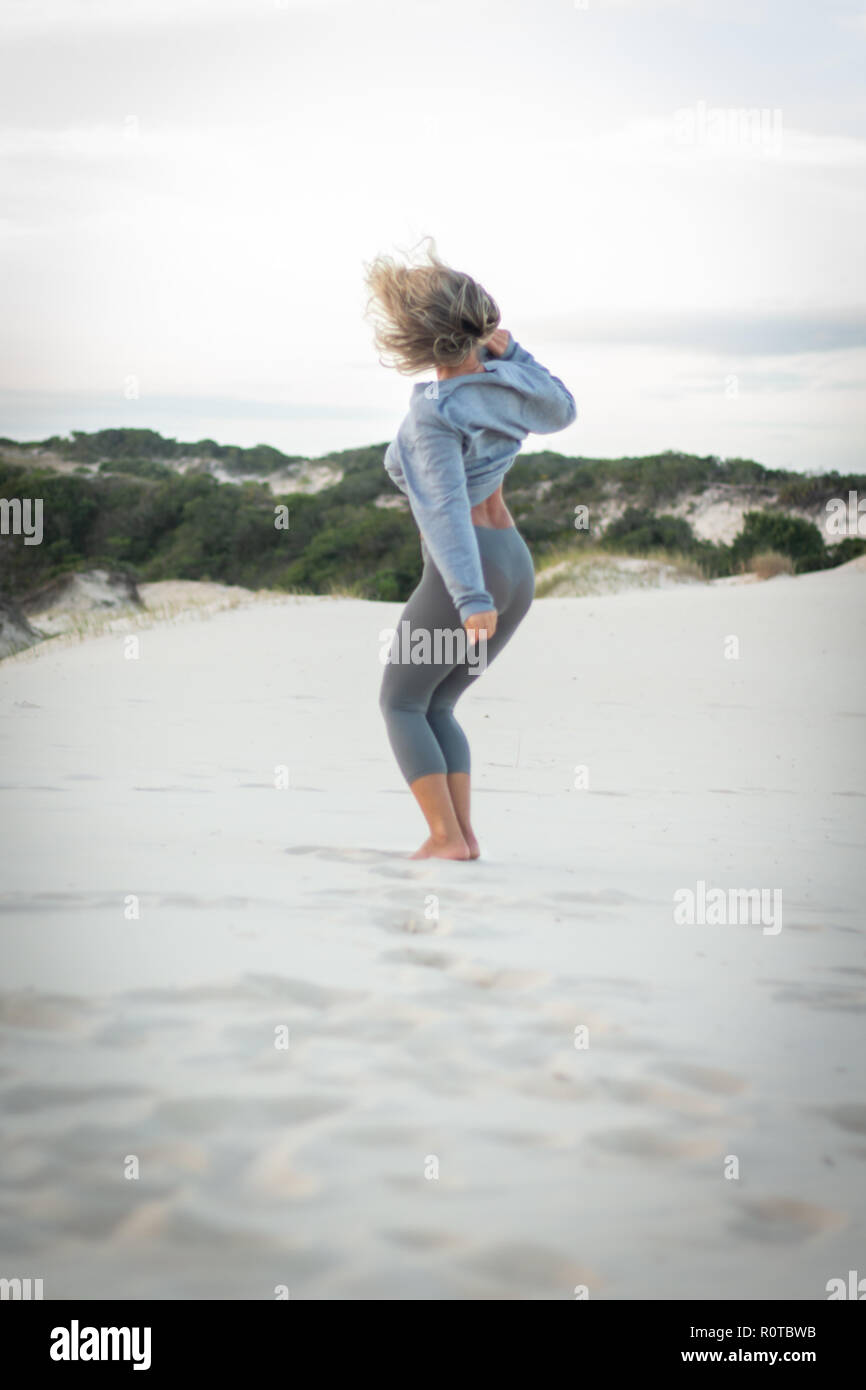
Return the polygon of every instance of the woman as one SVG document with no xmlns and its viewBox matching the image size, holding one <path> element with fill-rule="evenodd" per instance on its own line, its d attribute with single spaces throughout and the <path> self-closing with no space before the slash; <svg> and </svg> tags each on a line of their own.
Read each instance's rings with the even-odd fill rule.
<svg viewBox="0 0 866 1390">
<path fill-rule="evenodd" d="M 436 381 L 415 383 L 408 412 L 385 456 L 385 468 L 407 497 L 421 535 L 424 564 L 422 579 L 406 605 L 396 632 L 431 636 L 465 629 L 466 642 L 489 663 L 502 650 L 529 609 L 535 591 L 532 557 L 503 501 L 502 480 L 528 433 L 552 433 L 573 424 L 577 413 L 572 394 L 501 327 L 498 305 L 477 281 L 439 261 L 431 241 L 423 263 L 408 267 L 380 256 L 366 269 L 378 350 L 404 375 L 435 368 Z M 477 675 L 478 663 L 453 643 L 430 640 L 424 662 L 391 659 L 384 674 L 380 703 L 396 760 L 427 822 L 431 834 L 412 858 L 476 859 L 481 854 L 470 820 L 470 752 L 466 736 L 454 716 L 454 705 Z"/>
</svg>

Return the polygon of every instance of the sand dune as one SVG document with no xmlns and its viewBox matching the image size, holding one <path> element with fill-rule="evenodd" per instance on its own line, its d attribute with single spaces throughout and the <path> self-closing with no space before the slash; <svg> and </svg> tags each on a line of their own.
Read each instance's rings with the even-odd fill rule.
<svg viewBox="0 0 866 1390">
<path fill-rule="evenodd" d="M 5 1122 L 3 1274 L 43 1277 L 46 1297 L 272 1298 L 278 1285 L 298 1299 L 572 1299 L 584 1287 L 591 1298 L 824 1298 L 827 1280 L 862 1266 L 866 1096 L 861 1063 L 866 984 L 863 911 L 865 572 L 856 565 L 794 579 L 537 602 L 520 635 L 463 705 L 476 759 L 477 827 L 486 857 L 476 865 L 409 861 L 423 829 L 394 768 L 377 707 L 379 631 L 395 622 L 397 606 L 346 600 L 278 598 L 70 642 L 48 642 L 3 664 L 2 1103 Z M 673 896 L 697 886 L 781 889 L 783 926 L 677 924 Z"/>
</svg>

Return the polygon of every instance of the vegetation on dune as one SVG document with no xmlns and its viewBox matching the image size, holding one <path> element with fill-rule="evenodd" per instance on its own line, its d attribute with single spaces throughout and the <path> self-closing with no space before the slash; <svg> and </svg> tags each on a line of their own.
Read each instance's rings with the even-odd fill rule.
<svg viewBox="0 0 866 1390">
<path fill-rule="evenodd" d="M 859 491 L 862 497 L 864 490 L 864 479 L 863 475 L 841 474 L 835 471 L 820 476 L 790 475 L 784 478 L 778 490 L 778 505 L 802 507 L 817 506 L 823 505 L 829 496 L 847 500 L 849 491 Z"/>
<path fill-rule="evenodd" d="M 820 531 L 814 524 L 802 518 L 771 511 L 754 511 L 746 513 L 742 530 L 730 547 L 732 559 L 735 565 L 751 560 L 753 556 L 764 551 L 773 551 L 790 558 L 796 573 L 828 567 L 827 549 Z"/>
<path fill-rule="evenodd" d="M 756 553 L 749 560 L 746 567 L 748 572 L 754 574 L 760 579 L 764 580 L 776 577 L 781 574 L 791 575 L 795 573 L 793 562 L 789 556 L 775 551 L 770 550 Z"/>
<path fill-rule="evenodd" d="M 50 451 L 69 461 L 88 464 L 137 460 L 180 461 L 193 458 L 210 459 L 218 462 L 229 472 L 267 475 L 304 460 L 299 456 L 288 456 L 272 446 L 261 444 L 247 448 L 231 445 L 221 445 L 210 439 L 189 443 L 179 442 L 148 429 L 113 428 L 94 432 L 72 431 L 70 437 L 54 436 L 30 446 Z"/>
<path fill-rule="evenodd" d="M 607 528 L 604 539 L 605 543 L 612 548 L 627 548 L 633 552 L 642 553 L 661 548 L 687 553 L 698 548 L 699 544 L 689 523 L 685 519 L 669 515 L 656 515 L 647 509 L 629 507 L 624 514 Z"/>
<path fill-rule="evenodd" d="M 170 578 L 208 580 L 248 586 L 320 593 L 357 586 L 366 597 L 393 600 L 409 592 L 420 571 L 419 541 L 410 515 L 357 502 L 352 478 L 319 494 L 276 495 L 258 483 L 220 484 L 207 473 L 148 477 L 115 473 L 84 477 L 45 469 L 28 469 L 0 462 L 0 496 L 43 499 L 43 537 L 41 545 L 26 546 L 22 536 L 4 537 L 0 552 L 0 591 L 21 596 L 67 570 L 106 567 L 128 571 L 139 583 Z M 288 508 L 288 529 L 276 526 L 278 506 Z"/>
<path fill-rule="evenodd" d="M 175 578 L 324 594 L 338 592 L 389 601 L 405 599 L 420 575 L 421 559 L 416 527 L 406 508 L 376 506 L 377 499 L 397 495 L 383 470 L 385 443 L 336 452 L 315 460 L 299 459 L 261 444 L 248 450 L 207 440 L 185 445 L 148 430 L 113 429 L 24 445 L 0 440 L 0 497 L 43 498 L 43 543 L 26 547 L 21 536 L 4 536 L 0 545 L 0 591 L 18 597 L 69 570 L 98 567 L 124 569 L 139 582 Z M 767 551 L 787 557 L 796 572 L 830 566 L 866 550 L 863 540 L 853 536 L 829 548 L 814 523 L 779 510 L 780 504 L 818 506 L 853 489 L 866 496 L 866 477 L 830 475 L 815 479 L 767 469 L 750 460 L 690 456 L 672 452 L 641 458 L 594 460 L 544 452 L 518 457 L 507 478 L 508 504 L 541 565 L 552 556 L 579 556 L 595 546 L 619 554 L 678 556 L 708 577 L 739 572 Z M 747 488 L 754 506 L 732 546 L 697 539 L 688 521 L 669 512 L 676 498 L 723 485 Z M 174 466 L 185 459 L 213 460 L 234 473 L 270 474 L 287 469 L 285 494 L 277 495 L 256 478 L 220 484 L 206 471 L 178 472 Z M 342 474 L 339 481 L 315 493 L 292 492 L 291 464 L 327 464 Z M 601 537 L 575 529 L 575 507 L 593 509 L 613 499 L 628 505 Z M 64 474 L 39 460 L 45 450 L 88 469 Z M 279 506 L 288 509 L 288 529 L 275 524 Z"/>
<path fill-rule="evenodd" d="M 130 458 L 111 461 L 104 461 L 98 465 L 100 473 L 106 473 L 135 476 L 152 479 L 162 479 L 174 476 L 174 470 L 167 464 L 156 459 L 138 458 Z M 82 468 L 81 471 L 87 473 L 87 469 Z"/>
</svg>

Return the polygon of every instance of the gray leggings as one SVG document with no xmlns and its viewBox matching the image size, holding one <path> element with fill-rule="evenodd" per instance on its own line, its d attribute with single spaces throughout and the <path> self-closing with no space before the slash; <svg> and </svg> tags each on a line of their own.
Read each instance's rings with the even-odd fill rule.
<svg viewBox="0 0 866 1390">
<path fill-rule="evenodd" d="M 387 664 L 382 683 L 380 701 L 391 745 L 401 771 L 408 784 L 430 773 L 470 773 L 470 752 L 467 738 L 454 716 L 454 706 L 462 694 L 480 677 L 472 672 L 471 662 L 458 659 L 441 644 L 431 646 L 432 659 L 420 664 Z M 517 530 L 476 527 L 485 585 L 493 597 L 498 616 L 496 633 L 487 643 L 486 662 L 492 661 L 509 640 L 531 605 L 534 593 L 534 568 L 530 551 Z M 409 599 L 398 624 L 397 634 L 408 632 L 401 624 L 408 623 L 411 633 L 462 632 L 462 625 L 454 604 L 422 541 L 424 567 L 421 581 Z"/>
</svg>

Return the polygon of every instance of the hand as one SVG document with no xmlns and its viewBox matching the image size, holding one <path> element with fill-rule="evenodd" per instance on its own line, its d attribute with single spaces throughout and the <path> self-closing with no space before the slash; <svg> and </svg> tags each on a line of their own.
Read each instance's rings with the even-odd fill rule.
<svg viewBox="0 0 866 1390">
<path fill-rule="evenodd" d="M 485 342 L 485 346 L 492 356 L 499 357 L 503 355 L 509 345 L 510 334 L 508 330 L 498 328 Z"/>
<path fill-rule="evenodd" d="M 498 614 L 496 610 L 490 610 L 470 615 L 465 621 L 463 625 L 467 633 L 469 645 L 473 646 L 482 635 L 488 640 L 493 636 L 496 630 Z"/>
</svg>

